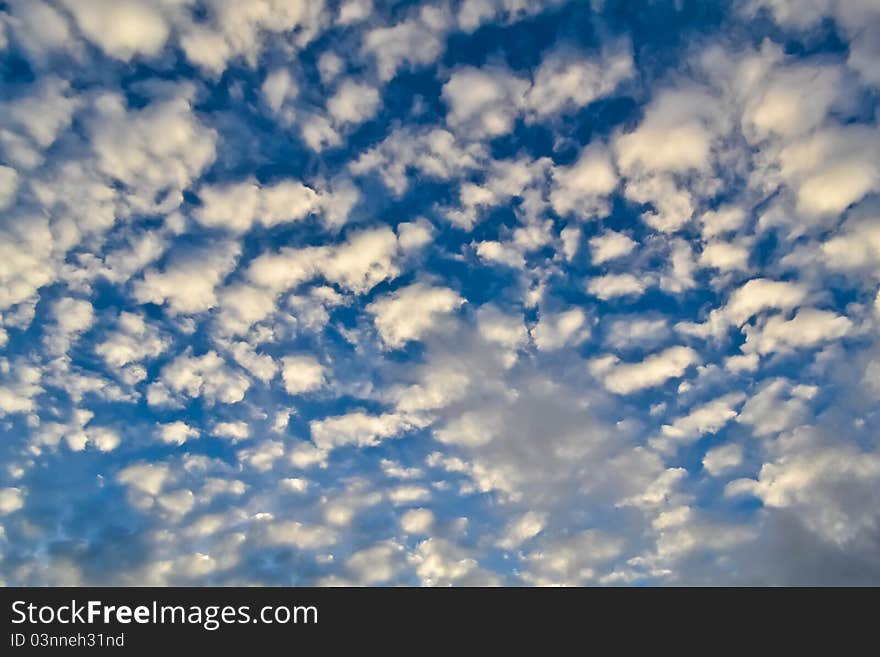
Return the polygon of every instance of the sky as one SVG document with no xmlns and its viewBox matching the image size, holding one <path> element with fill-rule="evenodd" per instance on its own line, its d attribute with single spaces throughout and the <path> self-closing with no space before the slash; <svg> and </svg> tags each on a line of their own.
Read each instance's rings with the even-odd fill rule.
<svg viewBox="0 0 880 657">
<path fill-rule="evenodd" d="M 611 1 L 455 0 L 385 2 L 366 0 L 3 0 L 0 11 L 0 582 L 6 585 L 563 585 L 590 586 L 880 584 L 880 5 L 874 0 Z"/>
</svg>

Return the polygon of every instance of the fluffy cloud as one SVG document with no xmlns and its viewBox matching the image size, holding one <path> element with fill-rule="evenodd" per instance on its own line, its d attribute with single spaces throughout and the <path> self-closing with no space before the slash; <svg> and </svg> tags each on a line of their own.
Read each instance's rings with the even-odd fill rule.
<svg viewBox="0 0 880 657">
<path fill-rule="evenodd" d="M 256 221 L 269 228 L 283 222 L 303 219 L 318 206 L 318 195 L 314 190 L 298 182 L 292 181 L 282 181 L 273 185 L 259 186 L 254 180 L 225 185 L 204 187 L 199 191 L 202 205 L 195 214 L 196 219 L 204 225 L 211 227 L 224 227 L 236 232 L 246 232 Z"/>
<path fill-rule="evenodd" d="M 200 356 L 193 356 L 189 350 L 163 367 L 158 382 L 152 385 L 147 397 L 150 403 L 162 404 L 168 401 L 164 393 L 168 390 L 193 398 L 203 397 L 209 402 L 217 401 L 228 404 L 240 402 L 251 385 L 250 379 L 227 365 L 225 361 L 214 351 L 209 351 Z"/>
<path fill-rule="evenodd" d="M 609 230 L 590 239 L 589 242 L 592 258 L 592 262 L 597 265 L 628 255 L 636 248 L 637 243 L 628 236 L 624 234 Z"/>
<path fill-rule="evenodd" d="M 606 150 L 600 145 L 593 145 L 584 149 L 577 161 L 568 167 L 559 167 L 552 169 L 553 186 L 549 199 L 554 210 L 561 215 L 575 214 L 582 219 L 589 219 L 608 212 L 607 196 L 617 187 L 618 179 L 616 171 Z"/>
<path fill-rule="evenodd" d="M 282 367 L 281 371 L 285 389 L 290 395 L 296 395 L 315 390 L 324 385 L 325 381 L 324 368 L 315 358 L 307 355 L 299 356 L 285 356 L 282 360 Z"/>
<path fill-rule="evenodd" d="M 737 407 L 744 400 L 745 395 L 741 393 L 732 393 L 706 403 L 690 411 L 688 415 L 677 418 L 670 424 L 664 425 L 661 430 L 661 435 L 651 443 L 661 449 L 667 449 L 692 442 L 707 434 L 715 433 L 737 416 Z"/>
<path fill-rule="evenodd" d="M 644 293 L 647 287 L 646 282 L 631 274 L 626 273 L 622 274 L 608 274 L 591 278 L 587 284 L 587 291 L 591 294 L 603 300 L 609 300 L 617 297 L 640 296 Z"/>
<path fill-rule="evenodd" d="M 373 316 L 376 328 L 384 344 L 389 348 L 395 349 L 404 346 L 407 342 L 421 338 L 423 334 L 432 329 L 447 315 L 453 312 L 463 304 L 464 300 L 451 289 L 431 286 L 423 283 L 415 283 L 378 299 L 367 306 L 365 310 Z"/>
<path fill-rule="evenodd" d="M 628 394 L 663 384 L 669 379 L 681 377 L 689 367 L 700 361 L 699 354 L 689 347 L 675 346 L 649 356 L 640 362 L 624 363 L 617 362 L 616 358 L 594 361 L 591 366 L 592 371 L 601 378 L 607 389 L 618 394 Z"/>
<path fill-rule="evenodd" d="M 775 352 L 784 352 L 799 348 L 814 347 L 824 342 L 841 338 L 847 335 L 853 328 L 853 322 L 845 317 L 829 311 L 824 311 L 811 308 L 805 308 L 798 311 L 792 319 L 786 320 L 780 315 L 771 316 L 764 323 L 754 326 L 746 326 L 743 330 L 746 335 L 746 340 L 742 351 L 763 354 Z"/>
<path fill-rule="evenodd" d="M 659 2 L 651 15 L 689 45 L 683 49 L 607 2 L 472 0 L 384 4 L 371 2 L 11 0 L 0 13 L 0 56 L 8 73 L 0 109 L 0 409 L 4 435 L 0 580 L 11 585 L 449 585 L 868 584 L 880 582 L 877 535 L 880 245 L 877 104 L 880 12 L 869 2 L 754 0 L 720 8 L 710 24 Z"/>
<path fill-rule="evenodd" d="M 148 269 L 140 280 L 136 281 L 134 288 L 134 296 L 139 303 L 168 304 L 169 309 L 175 313 L 201 313 L 217 305 L 216 288 L 234 267 L 240 252 L 240 246 L 235 243 L 222 243 L 212 248 L 205 247 L 199 252 L 174 255 L 168 264 L 161 270 L 154 268 Z"/>
<path fill-rule="evenodd" d="M 103 0 L 87 0 L 83 1 L 65 1 L 65 6 L 72 14 L 79 28 L 85 36 L 110 56 L 127 61 L 138 55 L 151 56 L 157 55 L 168 37 L 170 30 L 167 20 L 156 6 L 139 0 L 125 0 L 118 2 Z"/>
<path fill-rule="evenodd" d="M 394 414 L 386 414 L 378 416 L 372 416 L 362 412 L 354 412 L 344 415 L 313 421 L 310 426 L 313 441 L 318 448 L 326 450 L 346 445 L 365 446 L 375 445 L 382 439 L 396 437 L 414 426 L 404 417 Z"/>
<path fill-rule="evenodd" d="M 468 137 L 477 139 L 502 135 L 509 132 L 518 116 L 524 101 L 524 95 L 528 88 L 528 83 L 507 71 L 470 68 L 465 68 L 454 73 L 443 87 L 442 97 L 449 107 L 446 120 L 450 127 Z"/>
<path fill-rule="evenodd" d="M 580 308 L 573 308 L 569 310 L 557 313 L 541 313 L 539 321 L 532 330 L 532 335 L 536 345 L 541 350 L 551 350 L 558 349 L 570 343 L 575 344 L 589 337 L 590 330 L 585 313 Z"/>
</svg>

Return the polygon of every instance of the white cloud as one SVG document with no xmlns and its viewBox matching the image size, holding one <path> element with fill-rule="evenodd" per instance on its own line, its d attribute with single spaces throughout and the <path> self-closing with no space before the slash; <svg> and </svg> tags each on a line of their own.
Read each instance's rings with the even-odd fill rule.
<svg viewBox="0 0 880 657">
<path fill-rule="evenodd" d="M 379 584 L 390 580 L 395 577 L 403 565 L 403 546 L 393 542 L 387 541 L 353 553 L 346 561 L 346 567 L 355 577 L 359 583 L 369 585 Z"/>
<path fill-rule="evenodd" d="M 285 453 L 284 445 L 280 441 L 265 440 L 254 446 L 239 450 L 236 455 L 239 462 L 248 466 L 259 472 L 265 472 L 271 469 L 274 465 L 275 461 L 282 457 Z"/>
<path fill-rule="evenodd" d="M 228 404 L 241 402 L 251 385 L 250 379 L 228 366 L 224 360 L 215 351 L 209 351 L 201 356 L 192 356 L 189 349 L 163 367 L 159 379 L 160 384 L 173 391 L 191 398 L 203 397 L 210 403 L 217 401 Z"/>
<path fill-rule="evenodd" d="M 591 332 L 585 313 L 579 307 L 556 313 L 541 312 L 538 323 L 531 330 L 532 336 L 539 350 L 546 351 L 558 349 L 568 344 L 576 345 L 589 337 Z"/>
<path fill-rule="evenodd" d="M 550 203 L 557 213 L 564 216 L 570 214 L 577 215 L 579 219 L 588 220 L 607 213 L 609 208 L 608 196 L 614 191 L 618 184 L 618 176 L 607 151 L 601 144 L 592 144 L 584 149 L 576 162 L 568 167 L 555 167 L 552 171 L 553 184 L 550 194 Z"/>
<path fill-rule="evenodd" d="M 647 282 L 631 274 L 626 273 L 622 274 L 608 274 L 590 278 L 587 284 L 587 292 L 603 300 L 609 300 L 617 297 L 640 296 L 644 293 L 648 286 Z"/>
<path fill-rule="evenodd" d="M 176 421 L 171 423 L 159 425 L 159 434 L 162 441 L 170 444 L 181 445 L 191 439 L 199 438 L 199 432 L 196 428 L 192 427 L 181 421 Z"/>
<path fill-rule="evenodd" d="M 273 111 L 277 113 L 288 99 L 295 98 L 298 93 L 298 87 L 289 70 L 285 68 L 278 68 L 267 75 L 261 87 L 261 91 L 266 103 Z"/>
<path fill-rule="evenodd" d="M 410 534 L 425 534 L 432 528 L 435 519 L 433 513 L 428 509 L 419 508 L 408 510 L 401 515 L 400 523 L 403 530 Z"/>
<path fill-rule="evenodd" d="M 0 365 L 4 365 L 7 367 L 0 367 L 4 380 L 0 387 L 0 416 L 13 413 L 23 413 L 32 411 L 35 407 L 35 397 L 44 391 L 40 384 L 42 376 L 42 369 L 22 362 L 17 362 L 10 373 L 8 361 L 0 361 Z"/>
<path fill-rule="evenodd" d="M 170 469 L 165 463 L 149 463 L 139 462 L 128 466 L 118 472 L 117 478 L 119 482 L 137 491 L 151 495 L 158 495 L 172 476 Z"/>
<path fill-rule="evenodd" d="M 440 443 L 470 447 L 478 447 L 486 444 L 495 438 L 498 434 L 498 427 L 500 419 L 496 414 L 488 412 L 468 411 L 459 416 L 452 419 L 443 426 L 434 430 L 434 436 Z"/>
<path fill-rule="evenodd" d="M 478 144 L 460 143 L 451 132 L 438 128 L 429 128 L 418 130 L 407 126 L 395 131 L 378 145 L 369 149 L 349 164 L 349 170 L 356 175 L 374 172 L 380 175 L 385 185 L 399 197 L 407 190 L 409 184 L 408 175 L 411 169 L 416 169 L 421 175 L 440 180 L 449 180 L 477 167 L 484 156 L 483 147 Z"/>
<path fill-rule="evenodd" d="M 620 538 L 595 529 L 587 529 L 568 536 L 547 537 L 532 549 L 525 557 L 528 564 L 528 570 L 522 575 L 529 584 L 540 586 L 573 586 L 584 585 L 596 580 L 599 570 L 603 565 L 618 556 L 624 550 L 624 543 Z"/>
<path fill-rule="evenodd" d="M 166 336 L 162 335 L 157 327 L 147 322 L 142 315 L 123 311 L 118 317 L 116 329 L 107 335 L 106 339 L 96 345 L 95 352 L 104 359 L 109 366 L 116 368 L 121 368 L 131 363 L 135 363 L 161 355 L 170 345 L 170 339 Z"/>
<path fill-rule="evenodd" d="M 385 346 L 392 349 L 403 347 L 407 342 L 420 339 L 425 333 L 433 329 L 445 315 L 452 313 L 465 302 L 451 289 L 431 286 L 423 283 L 415 283 L 375 300 L 366 307 L 366 311 L 374 316 L 374 324 Z"/>
<path fill-rule="evenodd" d="M 271 545 L 289 545 L 302 550 L 315 550 L 334 544 L 337 539 L 335 532 L 325 527 L 317 525 L 308 525 L 295 521 L 278 521 L 270 520 L 268 525 L 265 529 L 265 541 Z"/>
<path fill-rule="evenodd" d="M 368 84 L 356 82 L 352 80 L 345 80 L 327 102 L 327 109 L 331 117 L 340 125 L 349 124 L 358 124 L 375 116 L 380 106 L 380 98 L 378 90 Z"/>
<path fill-rule="evenodd" d="M 605 341 L 607 345 L 619 350 L 636 347 L 651 347 L 663 341 L 669 336 L 670 332 L 667 320 L 660 318 L 646 318 L 636 315 L 613 320 L 608 326 Z"/>
<path fill-rule="evenodd" d="M 22 508 L 24 504 L 24 495 L 22 489 L 15 487 L 7 487 L 0 489 L 0 515 L 7 515 L 16 511 Z"/>
<path fill-rule="evenodd" d="M 787 352 L 795 349 L 815 347 L 825 342 L 842 338 L 852 331 L 853 323 L 848 318 L 830 311 L 825 311 L 812 308 L 802 308 L 791 320 L 785 320 L 782 315 L 773 315 L 764 322 L 753 326 L 746 326 L 742 329 L 746 336 L 746 341 L 742 348 L 743 352 L 765 354 L 776 352 Z"/>
<path fill-rule="evenodd" d="M 628 235 L 610 230 L 607 230 L 602 233 L 593 237 L 589 241 L 590 250 L 593 264 L 598 265 L 630 254 L 638 245 L 635 241 L 631 239 Z"/>
<path fill-rule="evenodd" d="M 618 394 L 628 394 L 660 385 L 672 378 L 679 378 L 684 374 L 688 367 L 700 362 L 700 357 L 693 349 L 681 346 L 674 346 L 663 351 L 649 356 L 640 362 L 632 363 L 614 363 L 603 376 L 603 383 L 607 389 Z"/>
<path fill-rule="evenodd" d="M 435 233 L 435 229 L 431 223 L 424 219 L 420 219 L 412 222 L 403 222 L 397 225 L 398 242 L 401 249 L 405 252 L 413 252 L 421 249 L 431 243 Z"/>
<path fill-rule="evenodd" d="M 361 411 L 356 411 L 344 415 L 311 421 L 310 428 L 313 442 L 319 449 L 327 450 L 346 445 L 353 445 L 361 447 L 376 445 L 383 439 L 396 437 L 413 428 L 412 423 L 404 416 L 391 413 L 376 416 L 367 414 Z"/>
<path fill-rule="evenodd" d="M 695 209 L 694 186 L 686 187 L 679 184 L 679 180 L 695 175 L 710 175 L 713 167 L 713 148 L 718 137 L 726 131 L 724 113 L 717 99 L 702 88 L 667 89 L 658 94 L 646 110 L 644 118 L 636 130 L 618 135 L 614 142 L 618 166 L 627 180 L 623 189 L 627 198 L 638 203 L 651 204 L 654 208 L 643 213 L 643 219 L 652 227 L 663 232 L 674 232 L 684 226 L 691 218 Z"/>
<path fill-rule="evenodd" d="M 877 484 L 880 479 L 880 458 L 874 452 L 865 452 L 852 444 L 836 444 L 823 439 L 812 430 L 806 428 L 797 431 L 789 438 L 781 442 L 778 455 L 762 465 L 757 479 L 742 479 L 729 483 L 726 491 L 728 495 L 747 493 L 758 497 L 766 507 L 774 509 L 787 509 L 796 514 L 808 528 L 830 544 L 841 547 L 869 538 L 875 530 L 877 519 Z"/>
<path fill-rule="evenodd" d="M 764 437 L 792 429 L 810 418 L 809 401 L 817 391 L 815 387 L 794 384 L 786 378 L 769 379 L 747 400 L 740 413 L 738 421 L 751 426 L 753 431 L 757 436 Z"/>
<path fill-rule="evenodd" d="M 161 270 L 154 268 L 147 270 L 141 279 L 135 282 L 133 290 L 135 298 L 139 303 L 167 304 L 171 312 L 184 314 L 205 312 L 217 305 L 216 288 L 234 267 L 240 252 L 240 246 L 236 243 L 221 243 L 216 246 L 177 255 Z"/>
<path fill-rule="evenodd" d="M 704 435 L 716 433 L 730 421 L 737 416 L 737 407 L 745 400 L 745 395 L 741 393 L 730 393 L 706 403 L 692 410 L 688 415 L 677 418 L 670 424 L 665 424 L 661 429 L 661 435 L 652 440 L 652 445 L 662 450 L 670 450 L 680 445 L 684 445 L 692 442 Z"/>
<path fill-rule="evenodd" d="M 0 210 L 4 210 L 11 205 L 15 197 L 19 183 L 18 173 L 14 168 L 6 166 L 0 166 Z"/>
<path fill-rule="evenodd" d="M 326 383 L 324 372 L 324 368 L 318 360 L 308 355 L 291 356 L 282 357 L 282 377 L 285 389 L 290 395 L 297 395 L 319 389 Z"/>
<path fill-rule="evenodd" d="M 433 6 L 422 6 L 418 12 L 409 18 L 391 27 L 377 27 L 366 32 L 363 37 L 363 52 L 375 58 L 380 78 L 384 81 L 391 80 L 402 67 L 415 68 L 429 64 L 439 57 L 445 45 L 444 33 L 449 19 L 444 10 Z M 340 18 L 346 16 L 346 23 L 353 19 L 356 10 L 349 8 L 358 6 L 351 2 L 342 8 Z M 358 11 L 356 15 L 362 16 L 362 12 Z"/>
<path fill-rule="evenodd" d="M 236 232 L 246 232 L 257 222 L 269 228 L 284 222 L 301 220 L 317 209 L 319 205 L 318 193 L 299 182 L 287 180 L 270 185 L 260 186 L 253 179 L 242 182 L 223 185 L 205 186 L 198 191 L 202 204 L 193 215 L 202 224 L 209 227 L 221 227 Z"/>
<path fill-rule="evenodd" d="M 156 56 L 164 45 L 168 37 L 170 30 L 167 20 L 155 4 L 137 0 L 65 0 L 64 4 L 73 16 L 83 34 L 110 56 L 127 62 L 137 55 Z"/>
<path fill-rule="evenodd" d="M 400 506 L 428 501 L 431 496 L 430 490 L 422 486 L 414 485 L 403 485 L 395 488 L 389 491 L 388 496 L 393 505 Z"/>
<path fill-rule="evenodd" d="M 734 468 L 740 465 L 743 457 L 742 448 L 737 444 L 726 444 L 711 449 L 705 454 L 702 463 L 705 470 L 710 474 L 714 476 L 719 476 L 729 469 Z"/>
<path fill-rule="evenodd" d="M 362 294 L 370 290 L 379 283 L 397 276 L 399 269 L 394 261 L 397 249 L 397 238 L 388 226 L 369 230 L 365 230 L 351 235 L 347 241 L 335 248 L 319 266 L 321 272 L 329 281 L 337 283 L 354 292 Z"/>
<path fill-rule="evenodd" d="M 217 437 L 225 438 L 234 443 L 243 440 L 250 438 L 250 427 L 245 421 L 228 421 L 226 422 L 219 422 L 215 423 L 211 431 L 211 435 Z"/>
<path fill-rule="evenodd" d="M 496 545 L 505 550 L 513 550 L 519 547 L 524 543 L 535 537 L 544 529 L 546 521 L 546 515 L 532 511 L 528 511 L 514 520 L 505 528 L 503 536 L 497 541 Z"/>
<path fill-rule="evenodd" d="M 721 337 L 730 325 L 741 326 L 751 318 L 767 310 L 779 310 L 788 311 L 800 305 L 807 299 L 808 291 L 804 284 L 787 281 L 778 281 L 762 278 L 756 278 L 748 281 L 731 293 L 725 306 L 712 310 L 706 322 L 701 324 L 681 323 L 676 327 L 686 333 L 702 336 L 711 336 Z"/>
<path fill-rule="evenodd" d="M 55 325 L 47 330 L 46 343 L 51 353 L 60 354 L 66 353 L 72 343 L 82 334 L 90 329 L 94 321 L 94 309 L 90 301 L 68 297 L 64 297 L 56 301 L 52 307 L 52 314 Z"/>
<path fill-rule="evenodd" d="M 302 47 L 309 43 L 320 30 L 324 22 L 324 0 L 316 0 L 308 2 L 276 2 L 272 0 L 256 0 L 248 3 L 210 2 L 205 5 L 208 20 L 196 22 L 188 21 L 181 25 L 180 44 L 188 60 L 194 64 L 219 77 L 231 59 L 242 57 L 252 68 L 256 66 L 264 45 L 269 35 L 289 33 L 288 38 L 291 47 Z"/>
<path fill-rule="evenodd" d="M 103 95 L 95 102 L 97 112 L 90 122 L 91 144 L 97 158 L 97 169 L 109 179 L 125 183 L 125 198 L 135 211 L 154 212 L 157 208 L 157 198 L 164 199 L 158 208 L 175 208 L 182 200 L 181 193 L 215 159 L 216 131 L 203 125 L 193 114 L 189 88 L 178 89 L 177 94 L 166 101 L 150 103 L 142 109 L 127 109 L 122 97 L 115 95 Z"/>
<path fill-rule="evenodd" d="M 750 250 L 743 245 L 727 242 L 713 241 L 703 247 L 699 260 L 701 266 L 718 269 L 723 272 L 728 271 L 748 271 L 748 262 L 750 255 Z"/>
<path fill-rule="evenodd" d="M 477 324 L 480 334 L 485 340 L 511 350 L 520 349 L 528 343 L 528 333 L 521 314 L 506 314 L 496 306 L 490 303 L 480 307 L 477 312 Z"/>
<path fill-rule="evenodd" d="M 880 146 L 880 134 L 874 129 L 857 125 L 842 127 L 831 127 L 808 136 L 785 147 L 779 157 L 782 178 L 795 190 L 796 208 L 807 219 L 838 214 L 870 192 L 877 190 L 880 185 L 880 164 L 874 155 Z"/>
<path fill-rule="evenodd" d="M 460 69 L 453 74 L 443 87 L 442 96 L 449 108 L 446 118 L 447 125 L 460 134 L 476 139 L 499 136 L 511 131 L 523 105 L 524 95 L 528 88 L 528 83 L 503 69 L 492 70 L 469 67 Z"/>
<path fill-rule="evenodd" d="M 613 44 L 597 58 L 587 59 L 565 51 L 557 51 L 544 58 L 533 76 L 533 84 L 526 96 L 526 104 L 530 112 L 541 118 L 564 111 L 575 111 L 614 91 L 621 82 L 631 77 L 634 73 L 631 50 L 628 43 L 621 42 Z"/>
</svg>

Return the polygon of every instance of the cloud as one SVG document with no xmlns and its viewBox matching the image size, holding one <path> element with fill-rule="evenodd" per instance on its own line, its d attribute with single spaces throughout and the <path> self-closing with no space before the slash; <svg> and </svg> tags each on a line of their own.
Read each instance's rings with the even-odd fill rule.
<svg viewBox="0 0 880 657">
<path fill-rule="evenodd" d="M 596 59 L 585 58 L 565 51 L 557 51 L 545 57 L 533 76 L 533 84 L 526 97 L 526 103 L 530 111 L 540 118 L 566 111 L 577 110 L 614 91 L 619 84 L 633 75 L 634 69 L 630 45 L 626 42 L 611 43 Z"/>
<path fill-rule="evenodd" d="M 163 269 L 151 268 L 146 271 L 141 279 L 134 283 L 134 296 L 139 303 L 167 304 L 171 313 L 198 313 L 206 311 L 217 305 L 216 289 L 226 276 L 234 267 L 240 252 L 240 246 L 233 242 L 220 243 L 212 248 L 207 247 L 187 254 L 175 254 Z"/>
<path fill-rule="evenodd" d="M 763 465 L 756 480 L 742 479 L 729 483 L 727 490 L 730 495 L 747 493 L 759 498 L 768 508 L 791 508 L 803 521 L 808 528 L 830 543 L 839 546 L 845 546 L 868 538 L 876 528 L 876 485 L 880 472 L 880 461 L 874 453 L 862 453 L 853 445 L 822 445 L 814 431 L 802 429 L 782 444 L 777 457 Z"/>
<path fill-rule="evenodd" d="M 363 53 L 375 57 L 379 78 L 386 81 L 393 78 L 400 68 L 416 68 L 433 62 L 442 52 L 445 44 L 443 37 L 449 19 L 443 9 L 430 6 L 423 6 L 409 18 L 390 27 L 378 27 L 365 32 L 362 49 Z M 343 7 L 339 18 L 345 22 L 353 21 L 355 16 L 364 17 L 363 10 L 355 10 L 356 4 L 352 2 Z"/>
<path fill-rule="evenodd" d="M 557 313 L 541 313 L 539 320 L 531 332 L 536 345 L 539 350 L 553 350 L 558 349 L 568 344 L 576 344 L 590 337 L 590 330 L 585 313 L 579 307 Z"/>
<path fill-rule="evenodd" d="M 711 311 L 705 323 L 682 323 L 678 328 L 686 333 L 703 336 L 713 335 L 718 336 L 723 335 L 730 325 L 740 326 L 756 315 L 768 310 L 779 310 L 788 311 L 802 304 L 808 298 L 808 291 L 803 284 L 789 281 L 779 281 L 762 278 L 753 278 L 731 292 L 726 305 Z"/>
<path fill-rule="evenodd" d="M 403 416 L 395 414 L 385 414 L 375 417 L 359 411 L 311 422 L 310 427 L 313 442 L 320 449 L 327 450 L 346 445 L 353 445 L 362 447 L 374 445 L 383 439 L 396 437 L 413 428 L 412 423 Z"/>
<path fill-rule="evenodd" d="M 286 356 L 282 358 L 282 366 L 281 371 L 285 389 L 290 395 L 296 395 L 316 390 L 325 384 L 324 368 L 314 357 L 306 355 Z"/>
<path fill-rule="evenodd" d="M 548 537 L 526 555 L 528 569 L 523 576 L 528 583 L 539 586 L 565 585 L 570 586 L 584 585 L 596 580 L 599 568 L 619 554 L 624 546 L 620 539 L 596 530 L 588 529 L 569 536 L 556 538 Z"/>
<path fill-rule="evenodd" d="M 194 439 L 199 437 L 199 431 L 192 427 L 181 421 L 176 421 L 171 423 L 160 425 L 159 432 L 160 439 L 166 443 L 177 445 L 183 445 L 187 440 Z"/>
<path fill-rule="evenodd" d="M 5 447 L 0 483 L 3 544 L 0 580 L 11 585 L 571 585 L 868 584 L 880 581 L 876 393 L 880 390 L 877 75 L 880 14 L 871 2 L 757 0 L 720 7 L 709 23 L 660 2 L 651 14 L 665 30 L 644 30 L 632 14 L 597 3 L 472 0 L 404 3 L 279 1 L 11 0 L 0 15 L 0 47 L 11 72 L 0 105 L 0 401 Z"/>
<path fill-rule="evenodd" d="M 553 185 L 550 195 L 550 201 L 554 210 L 561 215 L 575 214 L 584 221 L 608 212 L 608 204 L 607 197 L 614 191 L 618 184 L 617 173 L 606 150 L 599 144 L 594 144 L 584 149 L 577 161 L 568 167 L 557 167 L 552 170 Z"/>
<path fill-rule="evenodd" d="M 209 351 L 201 356 L 193 356 L 190 348 L 163 367 L 158 381 L 152 385 L 148 395 L 148 403 L 160 405 L 169 401 L 163 396 L 166 389 L 193 399 L 203 397 L 210 403 L 218 401 L 225 404 L 233 404 L 242 401 L 251 384 L 248 378 L 228 365 L 215 351 Z"/>
<path fill-rule="evenodd" d="M 458 133 L 473 139 L 498 136 L 510 132 L 522 108 L 528 83 L 505 70 L 479 69 L 471 67 L 456 71 L 443 86 L 442 96 L 449 108 L 446 119 L 448 125 Z"/>
<path fill-rule="evenodd" d="M 24 495 L 22 489 L 15 487 L 8 487 L 0 489 L 0 514 L 7 515 L 21 509 L 24 505 Z"/>
<path fill-rule="evenodd" d="M 853 328 L 853 322 L 845 317 L 829 311 L 824 311 L 811 308 L 803 308 L 791 319 L 786 321 L 781 315 L 773 315 L 760 325 L 744 327 L 743 331 L 746 335 L 746 341 L 742 348 L 747 353 L 766 354 L 776 352 L 787 352 L 797 348 L 814 347 L 824 342 L 845 337 Z"/>
<path fill-rule="evenodd" d="M 386 186 L 399 196 L 409 188 L 409 173 L 413 168 L 423 175 L 441 180 L 448 180 L 478 166 L 484 155 L 482 147 L 478 144 L 459 143 L 453 133 L 441 128 L 417 129 L 405 126 L 391 134 L 380 143 L 361 154 L 348 165 L 351 172 L 359 176 L 372 171 L 378 173 Z"/>
<path fill-rule="evenodd" d="M 160 333 L 158 327 L 146 321 L 142 315 L 123 311 L 119 314 L 115 331 L 108 333 L 104 341 L 96 345 L 95 352 L 105 360 L 109 367 L 122 368 L 130 364 L 157 357 L 166 351 L 170 344 L 170 339 Z"/>
<path fill-rule="evenodd" d="M 357 124 L 373 117 L 379 108 L 380 99 L 378 90 L 368 84 L 355 82 L 351 80 L 346 80 L 339 87 L 335 93 L 327 102 L 327 108 L 331 117 L 339 124 Z"/>
<path fill-rule="evenodd" d="M 591 294 L 603 300 L 609 300 L 618 297 L 624 297 L 631 296 L 638 297 L 642 295 L 647 288 L 647 283 L 633 275 L 625 273 L 626 274 L 608 274 L 591 278 L 587 284 L 587 291 Z"/>
<path fill-rule="evenodd" d="M 195 219 L 205 226 L 226 228 L 234 232 L 245 232 L 258 222 L 268 228 L 285 222 L 301 220 L 317 209 L 319 202 L 317 192 L 297 181 L 281 181 L 272 185 L 261 186 L 252 180 L 243 182 L 225 185 L 204 187 L 199 192 L 202 203 L 201 207 L 195 212 Z"/>
<path fill-rule="evenodd" d="M 65 6 L 72 15 L 83 34 L 110 56 L 127 62 L 136 56 L 156 56 L 167 40 L 170 30 L 167 20 L 155 5 L 137 0 L 124 0 L 120 2 L 109 0 L 65 0 Z"/>
<path fill-rule="evenodd" d="M 810 418 L 809 400 L 817 393 L 816 387 L 794 384 L 786 378 L 773 378 L 765 381 L 756 392 L 747 400 L 740 413 L 738 421 L 752 427 L 752 431 L 758 436 L 765 437 L 794 428 Z"/>
<path fill-rule="evenodd" d="M 546 518 L 541 514 L 529 511 L 512 521 L 505 530 L 504 534 L 497 544 L 501 548 L 507 550 L 511 550 L 515 549 L 536 536 L 544 529 Z"/>
<path fill-rule="evenodd" d="M 142 109 L 129 109 L 121 96 L 110 94 L 99 97 L 96 102 L 95 114 L 90 123 L 91 141 L 97 160 L 96 165 L 99 171 L 110 179 L 126 184 L 125 198 L 134 209 L 142 212 L 155 210 L 157 198 L 167 199 L 174 203 L 171 209 L 181 202 L 180 194 L 216 158 L 216 131 L 201 124 L 193 113 L 188 89 L 181 88 L 176 96 L 164 101 L 150 104 Z"/>
<path fill-rule="evenodd" d="M 714 476 L 718 476 L 730 469 L 735 468 L 741 464 L 743 457 L 742 448 L 737 444 L 727 444 L 708 450 L 704 457 L 702 463 L 705 470 Z"/>
<path fill-rule="evenodd" d="M 430 510 L 419 508 L 408 510 L 402 514 L 400 522 L 403 530 L 410 534 L 425 534 L 430 530 L 434 523 L 434 515 Z"/>
<path fill-rule="evenodd" d="M 675 346 L 649 356 L 640 362 L 626 363 L 612 362 L 607 371 L 602 371 L 605 367 L 600 368 L 599 375 L 607 389 L 618 394 L 628 394 L 663 384 L 669 379 L 681 377 L 690 366 L 700 362 L 699 354 L 689 347 Z"/>
<path fill-rule="evenodd" d="M 422 335 L 436 326 L 444 316 L 453 312 L 463 304 L 464 300 L 451 289 L 419 283 L 415 283 L 379 298 L 366 306 L 366 311 L 373 316 L 376 329 L 386 347 L 393 349 L 403 347 L 407 342 L 420 339 Z"/>
<path fill-rule="evenodd" d="M 597 265 L 628 255 L 637 247 L 637 243 L 625 234 L 608 230 L 588 240 L 589 244 L 593 263 Z"/>
<path fill-rule="evenodd" d="M 730 393 L 692 409 L 688 415 L 677 418 L 672 423 L 664 425 L 661 429 L 661 435 L 652 441 L 652 445 L 662 450 L 669 450 L 694 441 L 704 435 L 716 433 L 730 421 L 737 416 L 737 407 L 745 400 L 745 395 L 741 393 Z"/>
</svg>

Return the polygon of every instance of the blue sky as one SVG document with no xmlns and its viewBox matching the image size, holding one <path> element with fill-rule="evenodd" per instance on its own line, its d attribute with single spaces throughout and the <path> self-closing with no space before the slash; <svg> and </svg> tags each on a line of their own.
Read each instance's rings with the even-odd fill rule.
<svg viewBox="0 0 880 657">
<path fill-rule="evenodd" d="M 880 199 L 880 7 L 872 0 L 758 0 L 738 2 L 451 0 L 444 2 L 107 0 L 0 1 L 0 577 L 4 584 L 231 585 L 608 585 L 880 583 Z"/>
</svg>

